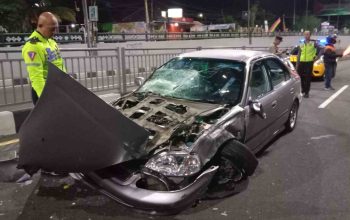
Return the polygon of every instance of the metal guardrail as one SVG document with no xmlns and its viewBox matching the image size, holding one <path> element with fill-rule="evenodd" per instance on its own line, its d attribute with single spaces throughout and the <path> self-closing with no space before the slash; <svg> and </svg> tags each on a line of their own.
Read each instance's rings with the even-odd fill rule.
<svg viewBox="0 0 350 220">
<path fill-rule="evenodd" d="M 137 33 L 133 34 L 127 33 L 97 33 L 97 42 L 101 42 L 110 43 L 115 42 L 138 41 L 155 41 L 178 40 L 184 40 L 207 39 L 232 38 L 239 38 L 248 37 L 248 33 L 244 32 L 241 33 L 237 32 L 189 32 L 173 33 L 168 32 L 164 33 Z M 30 35 L 30 33 L 0 33 L 0 46 L 16 46 L 23 45 Z M 54 36 L 54 39 L 59 43 L 85 43 L 84 34 L 85 33 L 79 32 L 77 33 L 59 33 Z M 257 32 L 259 33 L 252 33 L 252 37 L 271 37 L 276 35 L 274 33 Z M 282 32 L 278 35 L 287 36 L 298 36 L 302 34 L 299 32 Z"/>
<path fill-rule="evenodd" d="M 165 33 L 138 33 L 134 34 L 118 33 L 98 33 L 97 38 L 97 42 L 115 42 L 138 41 L 156 41 L 177 40 L 189 40 L 208 39 L 231 38 L 244 38 L 248 37 L 248 32 L 239 33 L 241 32 L 189 32 L 171 33 L 167 32 Z M 252 33 L 252 37 L 272 37 L 277 34 L 274 33 L 257 32 L 259 33 Z M 299 32 L 282 32 L 278 35 L 287 36 L 299 36 L 303 34 Z"/>
<path fill-rule="evenodd" d="M 157 68 L 166 62 L 182 53 L 187 52 L 204 49 L 240 49 L 267 50 L 267 47 L 195 47 L 191 48 L 169 48 L 147 49 L 108 48 L 104 49 L 98 48 L 91 49 L 67 48 L 60 49 L 66 65 L 67 73 L 88 89 L 94 92 L 110 90 L 114 90 L 122 94 L 130 91 L 135 86 L 134 83 L 135 78 L 140 76 L 147 77 Z M 31 102 L 31 86 L 23 59 L 22 60 L 21 50 L 17 49 L 15 50 L 0 50 L 0 106 L 21 104 Z"/>
</svg>

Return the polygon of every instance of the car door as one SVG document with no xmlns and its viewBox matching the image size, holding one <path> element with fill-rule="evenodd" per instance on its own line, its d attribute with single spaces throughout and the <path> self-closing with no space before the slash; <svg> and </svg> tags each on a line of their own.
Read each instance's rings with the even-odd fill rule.
<svg viewBox="0 0 350 220">
<path fill-rule="evenodd" d="M 248 93 L 248 101 L 245 109 L 247 113 L 246 116 L 246 128 L 245 143 L 250 149 L 254 151 L 258 148 L 264 145 L 270 138 L 272 132 L 270 128 L 271 124 L 276 120 L 275 103 L 276 101 L 270 80 L 265 66 L 262 59 L 254 63 L 251 68 L 250 74 Z M 262 107 L 265 117 L 262 117 L 254 111 L 252 107 L 252 103 L 260 103 Z"/>
<path fill-rule="evenodd" d="M 295 89 L 294 86 L 294 82 L 287 67 L 277 58 L 268 58 L 264 60 L 264 64 L 271 80 L 272 88 L 273 86 L 273 91 L 276 97 L 275 110 L 277 114 L 277 120 L 275 124 L 271 127 L 273 131 L 273 135 L 277 134 L 282 128 L 282 127 L 288 118 L 288 114 L 294 100 Z"/>
</svg>

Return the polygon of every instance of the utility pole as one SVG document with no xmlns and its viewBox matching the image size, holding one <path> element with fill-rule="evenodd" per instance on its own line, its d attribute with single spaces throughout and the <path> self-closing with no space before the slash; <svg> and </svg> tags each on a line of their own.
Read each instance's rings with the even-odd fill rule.
<svg viewBox="0 0 350 220">
<path fill-rule="evenodd" d="M 221 12 L 223 23 L 226 23 L 224 12 L 222 8 L 221 7 Z"/>
<path fill-rule="evenodd" d="M 338 0 L 338 10 L 337 23 L 337 28 L 339 32 L 339 18 L 340 4 L 340 0 Z"/>
<path fill-rule="evenodd" d="M 154 2 L 155 1 L 151 0 L 151 12 L 150 16 L 151 14 L 150 18 L 151 22 L 154 21 Z"/>
<path fill-rule="evenodd" d="M 306 3 L 306 25 L 305 30 L 309 29 L 308 28 L 308 4 L 309 0 L 307 0 Z"/>
<path fill-rule="evenodd" d="M 251 19 L 250 4 L 250 0 L 248 0 L 248 31 L 249 45 L 253 44 L 252 43 L 252 40 L 250 26 Z"/>
<path fill-rule="evenodd" d="M 295 24 L 296 16 L 295 12 L 296 8 L 296 0 L 294 0 L 293 11 L 293 29 L 295 29 Z"/>
<path fill-rule="evenodd" d="M 149 34 L 149 28 L 150 22 L 148 8 L 148 0 L 144 0 L 145 6 L 145 10 L 146 24 L 146 30 Z"/>
<path fill-rule="evenodd" d="M 88 17 L 87 0 L 82 0 L 83 11 L 84 17 L 84 21 L 85 29 L 87 36 L 87 44 L 88 48 L 91 48 L 91 37 L 90 26 L 89 22 L 90 24 Z M 85 35 L 85 33 L 83 34 Z M 83 37 L 85 38 L 85 36 Z"/>
</svg>

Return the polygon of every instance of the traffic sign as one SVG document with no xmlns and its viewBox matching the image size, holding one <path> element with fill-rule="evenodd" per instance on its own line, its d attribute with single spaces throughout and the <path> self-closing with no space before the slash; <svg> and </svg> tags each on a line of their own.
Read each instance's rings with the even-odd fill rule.
<svg viewBox="0 0 350 220">
<path fill-rule="evenodd" d="M 96 6 L 89 6 L 89 17 L 90 21 L 96 21 L 97 23 L 98 19 L 98 7 Z"/>
</svg>

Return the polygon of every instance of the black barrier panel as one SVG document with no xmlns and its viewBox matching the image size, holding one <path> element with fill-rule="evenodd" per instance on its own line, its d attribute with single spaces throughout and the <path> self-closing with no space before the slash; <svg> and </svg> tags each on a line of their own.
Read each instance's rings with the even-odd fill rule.
<svg viewBox="0 0 350 220">
<path fill-rule="evenodd" d="M 19 162 L 19 168 L 24 168 L 30 175 L 41 169 L 58 172 L 89 172 L 133 159 L 147 155 L 144 149 L 148 136 L 148 132 L 114 108 L 106 103 L 69 76 L 53 65 L 49 63 L 49 72 L 47 82 L 43 92 L 35 107 L 22 125 L 19 134 L 20 141 Z"/>
</svg>

